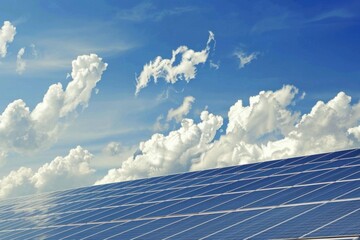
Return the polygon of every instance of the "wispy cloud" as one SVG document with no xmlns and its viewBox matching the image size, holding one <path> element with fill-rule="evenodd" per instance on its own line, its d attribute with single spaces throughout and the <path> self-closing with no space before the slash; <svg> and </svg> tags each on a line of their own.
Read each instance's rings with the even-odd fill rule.
<svg viewBox="0 0 360 240">
<path fill-rule="evenodd" d="M 155 59 L 144 66 L 142 71 L 136 81 L 137 82 L 136 87 L 135 95 L 138 95 L 141 89 L 145 88 L 148 84 L 152 77 L 156 83 L 158 78 L 163 78 L 167 82 L 173 84 L 180 80 L 184 80 L 187 82 L 195 78 L 197 65 L 206 62 L 210 51 L 210 44 L 215 41 L 214 34 L 209 30 L 209 35 L 207 43 L 205 48 L 198 52 L 188 48 L 187 46 L 181 46 L 176 49 L 172 51 L 172 55 L 171 59 L 164 59 L 160 56 L 156 57 Z M 178 65 L 173 65 L 179 57 L 180 54 L 181 60 Z"/>
<path fill-rule="evenodd" d="M 337 18 L 346 19 L 354 17 L 354 14 L 349 11 L 350 10 L 344 9 L 332 9 L 334 10 L 329 10 L 331 11 L 324 12 L 306 21 L 307 22 L 316 22 L 325 20 L 333 18 Z"/>
<path fill-rule="evenodd" d="M 252 61 L 256 59 L 259 54 L 258 52 L 252 52 L 254 53 L 246 54 L 245 52 L 241 50 L 236 50 L 234 53 L 234 54 L 239 60 L 239 68 L 243 68 L 247 65 L 251 63 Z"/>
<path fill-rule="evenodd" d="M 195 100 L 196 99 L 192 96 L 188 96 L 184 98 L 183 102 L 179 107 L 175 109 L 171 108 L 168 112 L 166 120 L 169 121 L 175 119 L 176 122 L 180 122 L 190 111 Z"/>
<path fill-rule="evenodd" d="M 196 10 L 196 8 L 190 7 L 177 7 L 169 9 L 160 9 L 156 7 L 153 3 L 149 2 L 144 2 L 137 5 L 132 8 L 118 11 L 118 12 L 116 16 L 118 19 L 136 22 L 146 21 L 150 20 L 151 21 L 160 21 L 165 18 L 169 16 L 178 15 L 180 15 L 184 13 L 191 12 Z"/>
<path fill-rule="evenodd" d="M 26 66 L 26 62 L 23 58 L 23 56 L 25 52 L 25 48 L 21 48 L 18 52 L 17 56 L 16 67 L 16 72 L 21 75 L 25 70 Z"/>
<path fill-rule="evenodd" d="M 211 60 L 210 60 L 209 64 L 211 69 L 212 68 L 213 68 L 217 70 L 220 68 L 220 62 L 218 61 L 219 62 L 215 62 Z"/>
</svg>

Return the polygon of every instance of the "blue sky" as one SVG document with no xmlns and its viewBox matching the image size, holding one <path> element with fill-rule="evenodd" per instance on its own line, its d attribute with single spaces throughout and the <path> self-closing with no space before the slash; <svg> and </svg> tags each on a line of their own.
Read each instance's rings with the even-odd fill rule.
<svg viewBox="0 0 360 240">
<path fill-rule="evenodd" d="M 0 169 L 0 185 L 9 181 L 9 173 L 24 167 L 34 172 L 21 177 L 33 185 L 32 176 L 43 166 L 52 162 L 58 155 L 72 162 L 70 150 L 80 146 L 82 155 L 92 154 L 91 160 L 85 160 L 88 170 L 79 184 L 63 186 L 72 187 L 102 179 L 109 169 L 118 169 L 118 174 L 126 177 L 113 176 L 108 182 L 226 165 L 248 163 L 250 158 L 261 160 L 331 150 L 336 146 L 340 148 L 359 147 L 360 135 L 359 78 L 360 3 L 356 1 L 213 1 L 6 1 L 2 1 L 0 24 L 8 20 L 17 29 L 13 41 L 7 43 L 7 55 L 0 59 L 0 106 L 2 114 L 15 99 L 22 99 L 31 112 L 42 100 L 51 85 L 61 82 L 64 89 L 73 78 L 67 75 L 72 71 L 71 62 L 81 55 L 97 54 L 107 66 L 92 91 L 91 97 L 67 117 L 59 119 L 61 126 L 46 144 L 25 150 L 9 146 L 6 142 L 13 137 L 10 130 L 0 135 L 3 151 Z M 163 59 L 170 59 L 174 50 L 183 45 L 198 53 L 206 48 L 210 30 L 216 38 L 208 44 L 209 50 L 204 61 L 194 65 L 196 72 L 189 82 L 181 80 L 181 74 L 175 76 L 175 84 L 168 83 L 160 76 L 156 85 L 151 76 L 147 85 L 135 96 L 137 81 L 145 66 L 159 56 Z M 184 156 L 166 152 L 173 147 L 181 151 L 194 152 L 177 146 L 168 147 L 165 152 L 157 151 L 163 145 L 171 131 L 181 134 L 181 118 L 193 119 L 195 125 L 201 123 L 200 115 L 204 110 L 223 119 L 210 133 L 215 135 L 205 145 L 198 143 L 199 152 L 183 160 L 186 164 L 178 163 Z M 289 143 L 281 144 L 296 133 L 300 135 L 318 131 L 311 128 L 319 129 L 319 147 L 306 150 L 297 142 L 295 147 Z M 154 165 L 155 172 L 129 171 L 142 166 L 130 162 L 136 162 L 136 155 L 140 155 L 138 161 L 147 162 L 151 157 L 164 156 L 165 161 L 174 163 L 169 167 Z M 217 146 L 247 160 L 218 161 L 206 160 L 210 150 L 215 152 Z M 251 96 L 260 96 L 260 91 L 271 91 L 263 96 L 266 100 L 263 107 L 245 109 Z M 231 148 L 225 148 L 222 141 L 229 142 L 229 121 L 239 125 Z M 21 58 L 26 65 L 20 72 L 16 70 L 17 57 L 21 48 L 25 50 Z M 317 101 L 323 101 L 327 108 L 316 115 L 315 108 Z M 233 120 L 229 119 L 228 111 L 239 100 L 243 100 L 243 106 L 234 107 Z M 352 98 L 349 103 L 343 95 L 333 101 L 340 104 L 326 104 L 341 92 Z M 266 126 L 264 131 L 252 130 L 251 122 Z M 239 56 L 245 57 L 256 56 L 241 67 Z M 177 110 L 178 118 L 167 118 L 170 109 Z M 188 96 L 195 99 L 186 106 L 180 107 Z M 63 169 L 59 176 L 77 176 L 76 172 L 70 174 Z M 304 118 L 311 118 L 313 122 L 297 126 Z M 140 142 L 148 142 L 151 150 L 142 149 Z M 12 186 L 14 194 L 22 192 L 18 186 Z M 181 64 L 180 53 L 172 66 Z M 155 140 L 156 133 L 161 133 L 165 138 Z M 278 125 L 270 120 L 280 112 L 280 117 L 275 119 Z M 330 119 L 322 124 L 316 117 Z M 246 111 L 254 112 L 247 117 L 242 117 Z M 46 190 L 57 189 L 50 183 Z M 334 124 L 342 121 L 349 123 L 345 124 Z M 38 186 L 34 191 L 42 191 Z M 282 102 L 285 97 L 291 100 Z M 267 144 L 266 150 L 261 146 Z"/>
</svg>

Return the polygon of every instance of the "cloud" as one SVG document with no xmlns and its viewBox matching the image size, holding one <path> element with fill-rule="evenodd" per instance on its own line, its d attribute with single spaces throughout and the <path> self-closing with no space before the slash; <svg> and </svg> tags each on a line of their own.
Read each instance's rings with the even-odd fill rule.
<svg viewBox="0 0 360 240">
<path fill-rule="evenodd" d="M 168 112 L 166 121 L 170 121 L 173 119 L 177 120 L 176 121 L 176 122 L 180 122 L 189 112 L 190 111 L 195 100 L 195 98 L 191 96 L 188 96 L 184 98 L 182 105 L 175 109 L 171 108 Z"/>
<path fill-rule="evenodd" d="M 244 105 L 241 99 L 229 108 L 227 131 L 217 139 L 213 139 L 223 123 L 222 117 L 203 111 L 201 115 L 201 122 L 196 125 L 192 119 L 184 119 L 179 129 L 171 132 L 166 136 L 159 134 L 154 134 L 149 141 L 140 143 L 138 154 L 124 161 L 120 168 L 110 170 L 104 178 L 95 183 L 99 184 L 169 174 L 177 172 L 182 172 L 250 163 L 267 160 L 347 149 L 360 146 L 360 103 L 352 104 L 351 97 L 342 92 L 338 93 L 334 98 L 327 102 L 318 101 L 308 114 L 302 114 L 292 110 L 300 90 L 290 85 L 286 85 L 275 91 L 261 91 L 258 95 L 250 97 L 248 106 Z"/>
<path fill-rule="evenodd" d="M 37 46 L 33 43 L 29 45 L 31 46 L 30 47 L 32 51 L 31 52 L 32 56 L 35 58 L 39 57 L 38 56 L 38 53 L 36 47 Z"/>
<path fill-rule="evenodd" d="M 220 68 L 220 62 L 219 61 L 216 63 L 211 60 L 210 61 L 210 68 L 213 68 L 217 70 Z"/>
<path fill-rule="evenodd" d="M 2 151 L 25 152 L 35 151 L 41 148 L 48 146 L 56 140 L 59 134 L 66 126 L 71 118 L 77 115 L 77 109 L 86 107 L 90 99 L 92 91 L 95 87 L 97 82 L 101 80 L 102 73 L 106 70 L 107 64 L 102 62 L 101 58 L 94 54 L 78 56 L 72 63 L 72 79 L 68 84 L 64 91 L 61 83 L 51 85 L 41 101 L 32 112 L 24 101 L 20 99 L 16 100 L 9 104 L 0 116 L 0 145 Z"/>
<path fill-rule="evenodd" d="M 250 64 L 252 61 L 256 59 L 259 54 L 258 52 L 254 52 L 248 55 L 244 52 L 242 50 L 238 50 L 236 51 L 235 51 L 234 55 L 238 58 L 240 62 L 239 63 L 239 68 L 244 68 L 246 64 L 247 65 Z"/>
<path fill-rule="evenodd" d="M 10 21 L 4 21 L 4 23 L 0 30 L 0 55 L 2 58 L 6 57 L 8 44 L 12 42 L 13 41 L 16 34 L 16 27 L 12 25 Z"/>
<path fill-rule="evenodd" d="M 191 119 L 185 119 L 181 122 L 181 126 L 178 130 L 170 132 L 169 135 L 155 134 L 147 141 L 140 143 L 138 153 L 134 156 L 129 158 L 123 162 L 121 167 L 116 169 L 111 169 L 105 177 L 95 183 L 101 184 L 118 181 L 128 180 L 146 177 L 150 177 L 184 171 L 188 171 L 193 162 L 199 158 L 200 154 L 208 149 L 215 136 L 216 132 L 221 126 L 223 122 L 222 117 L 211 114 L 204 110 L 201 114 L 201 122 L 197 124 Z"/>
<path fill-rule="evenodd" d="M 359 126 L 348 129 L 348 132 L 349 134 L 354 136 L 357 140 L 358 141 L 360 142 L 360 124 Z"/>
<path fill-rule="evenodd" d="M 188 48 L 187 46 L 181 46 L 172 52 L 172 59 L 164 59 L 160 56 L 156 57 L 155 59 L 144 66 L 142 71 L 137 79 L 136 90 L 135 95 L 138 95 L 141 89 L 145 88 L 148 84 L 151 78 L 153 78 L 155 83 L 157 82 L 158 78 L 162 78 L 168 83 L 174 84 L 179 80 L 184 80 L 187 82 L 195 78 L 196 72 L 196 66 L 201 63 L 205 63 L 208 57 L 210 50 L 210 43 L 215 41 L 214 35 L 210 30 L 208 40 L 205 48 L 198 52 Z M 174 65 L 178 57 L 181 57 L 180 64 Z"/>
<path fill-rule="evenodd" d="M 122 151 L 123 153 L 123 145 L 122 147 L 121 143 L 117 142 L 111 142 L 106 145 L 106 146 L 103 150 L 104 153 L 111 156 L 115 156 L 121 153 Z"/>
<path fill-rule="evenodd" d="M 136 22 L 141 22 L 146 20 L 155 21 L 160 21 L 166 17 L 176 15 L 180 15 L 184 13 L 190 12 L 195 10 L 195 8 L 189 7 L 177 7 L 170 9 L 158 9 L 155 5 L 150 2 L 144 2 L 137 5 L 130 9 L 126 9 L 118 11 L 116 15 L 118 19 Z"/>
<path fill-rule="evenodd" d="M 309 23 L 321 21 L 333 18 L 337 18 L 344 19 L 353 18 L 355 15 L 353 13 L 346 9 L 335 9 L 325 12 L 322 13 L 312 18 L 307 20 L 306 23 Z"/>
<path fill-rule="evenodd" d="M 30 168 L 22 167 L 15 171 L 10 172 L 10 174 L 0 179 L 0 198 L 43 192 L 48 191 L 53 191 L 87 185 L 94 181 L 94 174 L 95 170 L 91 168 L 89 164 L 93 157 L 88 151 L 79 146 L 70 150 L 68 155 L 64 157 L 60 156 L 57 157 L 49 163 L 45 164 L 35 171 Z"/>
<path fill-rule="evenodd" d="M 258 95 L 250 98 L 250 106 L 244 107 L 238 103 L 231 107 L 229 113 L 229 124 L 225 135 L 221 136 L 219 140 L 215 142 L 212 148 L 202 156 L 202 160 L 191 168 L 194 170 L 215 167 L 242 164 L 272 159 L 276 159 L 309 154 L 332 151 L 356 147 L 360 146 L 360 139 L 354 137 L 356 130 L 359 126 L 360 116 L 360 103 L 351 105 L 351 97 L 342 92 L 338 93 L 335 97 L 326 103 L 318 101 L 312 109 L 310 113 L 301 115 L 295 112 L 290 111 L 289 107 L 294 102 L 294 98 L 298 91 L 294 86 L 284 86 L 282 89 L 274 92 L 262 92 Z"/>
<path fill-rule="evenodd" d="M 169 129 L 169 123 L 162 123 L 162 121 L 164 118 L 164 116 L 163 115 L 159 115 L 156 120 L 156 121 L 153 126 L 153 131 L 156 132 L 161 132 L 166 130 Z"/>
<path fill-rule="evenodd" d="M 26 66 L 26 62 L 23 58 L 23 56 L 25 52 L 25 48 L 21 48 L 18 53 L 17 55 L 16 68 L 16 72 L 21 75 L 25 70 Z"/>
<path fill-rule="evenodd" d="M 128 146 L 124 145 L 120 142 L 112 141 L 113 142 L 109 142 L 106 146 L 102 148 L 101 153 L 95 155 L 94 158 L 91 163 L 91 166 L 98 168 L 107 170 L 110 168 L 119 167 L 125 160 L 134 155 L 134 153 L 137 149 L 137 146 Z"/>
</svg>

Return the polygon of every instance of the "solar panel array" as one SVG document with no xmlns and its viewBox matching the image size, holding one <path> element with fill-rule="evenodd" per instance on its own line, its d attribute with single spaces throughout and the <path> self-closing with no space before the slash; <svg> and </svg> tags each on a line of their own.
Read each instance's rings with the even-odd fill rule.
<svg viewBox="0 0 360 240">
<path fill-rule="evenodd" d="M 273 161 L 193 172 L 101 185 L 9 199 L 0 201 L 0 239 L 263 239 L 282 239 L 311 238 L 338 236 L 354 239 L 360 235 L 360 148 L 330 153 Z"/>
</svg>

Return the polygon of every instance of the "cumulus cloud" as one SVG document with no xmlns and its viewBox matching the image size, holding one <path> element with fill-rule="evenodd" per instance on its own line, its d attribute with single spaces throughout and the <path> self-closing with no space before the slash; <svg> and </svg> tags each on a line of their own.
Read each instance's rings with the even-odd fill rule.
<svg viewBox="0 0 360 240">
<path fill-rule="evenodd" d="M 252 61 L 256 59 L 259 54 L 258 52 L 254 52 L 250 54 L 247 54 L 241 50 L 238 50 L 234 52 L 234 54 L 239 60 L 239 68 L 244 68 L 246 64 L 247 65 L 250 64 Z"/>
<path fill-rule="evenodd" d="M 289 157 L 351 148 L 360 146 L 360 103 L 351 104 L 351 97 L 341 92 L 328 102 L 318 101 L 306 115 L 292 110 L 299 91 L 296 87 L 287 85 L 276 91 L 261 91 L 258 95 L 250 97 L 247 107 L 241 99 L 230 107 L 228 114 L 228 124 L 225 132 L 217 139 L 213 138 L 223 124 L 223 119 L 205 111 L 201 113 L 201 122 L 196 125 L 192 119 L 183 119 L 180 129 L 170 132 L 169 135 L 155 134 L 148 141 L 140 143 L 138 154 L 124 161 L 120 168 L 110 170 L 104 178 L 95 183 L 99 184 L 148 177 L 186 171 L 228 166 Z"/>
<path fill-rule="evenodd" d="M 359 126 L 348 129 L 348 133 L 352 135 L 359 141 L 360 141 L 360 124 Z"/>
<path fill-rule="evenodd" d="M 23 56 L 25 52 L 25 48 L 21 48 L 18 52 L 17 56 L 16 67 L 16 72 L 21 75 L 25 70 L 26 68 L 26 62 L 23 58 Z"/>
<path fill-rule="evenodd" d="M 185 119 L 181 122 L 181 126 L 178 130 L 170 132 L 168 135 L 159 134 L 155 134 L 147 141 L 140 143 L 138 153 L 134 156 L 129 158 L 123 162 L 121 167 L 116 169 L 111 169 L 105 177 L 95 183 L 102 184 L 111 182 L 135 179 L 145 177 L 149 177 L 167 174 L 182 171 L 188 171 L 193 161 L 197 161 L 201 154 L 210 147 L 217 131 L 221 126 L 223 122 L 223 118 L 204 111 L 200 115 L 201 122 L 197 124 L 191 119 Z"/>
<path fill-rule="evenodd" d="M 342 92 L 338 93 L 335 97 L 326 103 L 319 101 L 315 104 L 310 113 L 306 114 L 300 115 L 289 110 L 289 106 L 294 102 L 294 98 L 298 91 L 294 86 L 284 86 L 281 90 L 275 91 L 262 92 L 258 95 L 250 98 L 250 105 L 245 107 L 239 102 L 230 108 L 229 115 L 229 124 L 225 135 L 221 136 L 219 140 L 215 142 L 212 148 L 201 156 L 201 161 L 192 166 L 192 170 L 248 163 L 259 161 L 324 152 L 356 147 L 360 147 L 360 139 L 356 137 L 355 129 L 359 128 L 360 116 L 360 103 L 355 104 L 351 104 L 351 97 Z"/>
<path fill-rule="evenodd" d="M 6 56 L 7 52 L 7 48 L 9 43 L 13 42 L 14 38 L 16 34 L 16 27 L 12 25 L 10 21 L 4 21 L 4 23 L 0 30 L 0 55 L 3 59 Z"/>
<path fill-rule="evenodd" d="M 140 90 L 146 87 L 151 79 L 153 77 L 155 84 L 159 78 L 163 78 L 167 82 L 173 84 L 180 80 L 184 80 L 187 82 L 195 78 L 197 65 L 206 62 L 210 51 L 210 44 L 215 41 L 214 35 L 210 30 L 208 40 L 205 48 L 198 52 L 188 48 L 187 46 L 181 46 L 172 52 L 172 59 L 164 59 L 160 56 L 156 57 L 155 59 L 144 66 L 142 71 L 135 81 L 137 82 L 135 96 L 140 92 Z M 180 63 L 176 64 L 177 58 L 181 58 Z"/>
<path fill-rule="evenodd" d="M 176 121 L 176 122 L 180 122 L 189 112 L 190 111 L 195 100 L 195 98 L 191 96 L 188 96 L 184 98 L 182 105 L 175 109 L 171 108 L 168 112 L 167 117 L 167 121 L 171 121 L 173 119 L 177 120 Z"/>
<path fill-rule="evenodd" d="M 79 146 L 70 150 L 68 155 L 64 157 L 60 156 L 57 157 L 49 163 L 45 164 L 35 171 L 30 168 L 22 167 L 15 171 L 10 172 L 10 174 L 0 179 L 0 198 L 48 191 L 52 191 L 87 185 L 94 181 L 93 173 L 96 171 L 91 168 L 89 164 L 93 157 L 93 155 L 86 150 Z"/>
<path fill-rule="evenodd" d="M 47 146 L 56 140 L 59 133 L 66 125 L 69 118 L 75 115 L 79 107 L 86 107 L 91 96 L 92 91 L 95 87 L 97 82 L 101 80 L 101 77 L 107 66 L 96 54 L 80 56 L 72 62 L 72 79 L 64 91 L 61 83 L 51 85 L 40 103 L 31 112 L 24 101 L 19 99 L 9 104 L 0 116 L 0 145 L 2 151 L 27 152 L 37 150 Z"/>
</svg>

